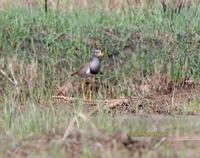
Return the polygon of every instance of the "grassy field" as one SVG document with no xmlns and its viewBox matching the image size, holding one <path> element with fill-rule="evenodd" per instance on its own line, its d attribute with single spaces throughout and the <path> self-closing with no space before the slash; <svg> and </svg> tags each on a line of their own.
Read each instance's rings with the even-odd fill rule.
<svg viewBox="0 0 200 158">
<path fill-rule="evenodd" d="M 188 8 L 182 8 L 179 14 L 172 14 L 171 8 L 164 13 L 161 6 L 157 4 L 153 7 L 133 8 L 123 9 L 117 12 L 113 10 L 106 11 L 100 7 L 95 9 L 87 9 L 68 11 L 49 10 L 47 14 L 40 8 L 36 8 L 30 11 L 22 7 L 3 9 L 0 13 L 0 135 L 0 157 L 50 157 L 54 158 L 71 157 L 181 157 L 199 157 L 200 125 L 199 119 L 200 109 L 199 85 L 200 81 L 200 10 L 198 5 L 193 5 Z M 102 65 L 101 73 L 96 77 L 92 87 L 93 91 L 92 102 L 85 102 L 82 98 L 80 78 L 70 76 L 81 64 L 89 60 L 92 52 L 96 48 L 102 49 L 105 55 Z M 86 91 L 88 86 L 86 82 Z"/>
</svg>

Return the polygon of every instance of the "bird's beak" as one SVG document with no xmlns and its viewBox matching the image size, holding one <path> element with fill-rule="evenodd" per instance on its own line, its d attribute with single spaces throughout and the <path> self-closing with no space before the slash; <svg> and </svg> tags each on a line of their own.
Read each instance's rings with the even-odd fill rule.
<svg viewBox="0 0 200 158">
<path fill-rule="evenodd" d="M 102 52 L 98 55 L 101 57 L 105 56 L 104 55 Z"/>
</svg>

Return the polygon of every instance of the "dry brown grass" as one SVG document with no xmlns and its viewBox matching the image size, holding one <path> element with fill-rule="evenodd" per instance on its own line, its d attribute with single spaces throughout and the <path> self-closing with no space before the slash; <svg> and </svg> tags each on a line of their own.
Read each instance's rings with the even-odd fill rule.
<svg viewBox="0 0 200 158">
<path fill-rule="evenodd" d="M 5 88 L 9 89 L 13 89 L 12 92 L 13 97 L 19 104 L 24 102 L 24 98 L 25 98 L 31 94 L 34 88 L 35 87 L 39 84 L 38 80 L 38 76 L 42 76 L 41 71 L 39 75 L 38 71 L 37 64 L 34 58 L 32 59 L 30 63 L 26 63 L 23 61 L 16 58 L 18 57 L 14 56 L 8 60 L 2 60 L 0 70 L 1 75 L 3 75 L 4 86 L 2 86 L 2 92 L 6 92 Z M 45 82 L 41 80 L 41 79 L 39 80 L 43 82 Z"/>
</svg>

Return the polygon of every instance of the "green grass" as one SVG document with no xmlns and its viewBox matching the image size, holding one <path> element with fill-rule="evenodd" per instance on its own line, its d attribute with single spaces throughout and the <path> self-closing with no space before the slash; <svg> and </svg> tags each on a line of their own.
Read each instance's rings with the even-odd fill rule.
<svg viewBox="0 0 200 158">
<path fill-rule="evenodd" d="M 143 12 L 139 11 L 125 12 L 119 14 L 111 13 L 106 13 L 99 11 L 93 13 L 86 11 L 71 13 L 59 13 L 51 12 L 47 15 L 40 11 L 34 12 L 30 15 L 27 11 L 21 10 L 11 10 L 1 13 L 1 45 L 2 67 L 8 69 L 7 64 L 8 60 L 14 56 L 21 62 L 24 62 L 22 69 L 34 59 L 36 72 L 35 80 L 40 83 L 33 83 L 33 91 L 37 93 L 38 87 L 42 88 L 45 94 L 53 94 L 52 89 L 68 80 L 71 80 L 70 75 L 79 65 L 88 60 L 91 54 L 91 50 L 98 47 L 104 50 L 107 56 L 114 50 L 119 52 L 119 58 L 125 62 L 123 67 L 116 62 L 117 69 L 112 73 L 105 71 L 100 77 L 108 82 L 110 87 L 114 79 L 120 87 L 116 87 L 115 91 L 117 95 L 122 95 L 126 89 L 127 82 L 131 82 L 130 80 L 140 79 L 141 77 L 152 76 L 156 73 L 170 74 L 169 79 L 175 81 L 179 82 L 189 77 L 198 81 L 200 76 L 199 69 L 199 31 L 198 23 L 200 22 L 198 9 L 195 8 L 177 15 L 172 20 L 165 15 L 158 9 L 151 13 L 147 11 Z M 133 49 L 132 55 L 125 53 L 124 48 L 129 47 Z M 105 58 L 104 65 L 108 64 L 107 58 Z M 135 37 L 138 32 L 139 40 Z M 21 76 L 22 79 L 29 76 Z M 101 97 L 106 98 L 105 94 Z M 109 37 L 107 31 L 111 34 Z M 6 78 L 0 77 L 4 80 Z"/>
<path fill-rule="evenodd" d="M 52 97 L 58 93 L 59 86 L 65 85 L 67 93 L 69 97 L 81 97 L 82 95 L 79 89 L 79 80 L 71 77 L 70 74 L 75 70 L 83 63 L 89 60 L 93 49 L 100 48 L 104 51 L 105 57 L 103 61 L 102 74 L 99 74 L 96 80 L 101 83 L 99 90 L 92 96 L 97 99 L 117 98 L 121 97 L 134 96 L 137 92 L 130 88 L 131 86 L 138 85 L 145 79 L 152 79 L 152 85 L 157 84 L 155 79 L 157 75 L 162 76 L 166 75 L 168 80 L 176 85 L 181 84 L 185 79 L 189 78 L 195 82 L 200 82 L 200 29 L 199 25 L 200 21 L 200 10 L 198 6 L 194 6 L 188 10 L 183 9 L 180 14 L 175 14 L 172 19 L 159 8 L 152 10 L 135 9 L 118 13 L 112 12 L 105 12 L 99 9 L 94 12 L 88 10 L 84 10 L 71 12 L 55 12 L 51 11 L 46 14 L 40 10 L 35 10 L 31 13 L 26 10 L 13 8 L 0 12 L 0 70 L 2 70 L 0 76 L 0 133 L 0 142 L 9 142 L 8 145 L 3 146 L 0 152 L 0 156 L 3 155 L 3 150 L 13 149 L 19 141 L 36 135 L 48 135 L 50 132 L 56 134 L 60 132 L 63 134 L 73 116 L 77 116 L 76 127 L 90 134 L 95 137 L 96 131 L 104 133 L 110 136 L 116 131 L 121 130 L 131 133 L 135 136 L 135 132 L 144 131 L 144 135 L 149 132 L 154 132 L 159 131 L 158 127 L 151 121 L 134 118 L 134 120 L 126 123 L 114 120 L 108 111 L 103 109 L 103 103 L 98 105 L 99 111 L 97 115 L 90 119 L 86 120 L 82 116 L 86 116 L 89 107 L 80 100 L 73 103 L 56 102 Z M 189 121 L 182 120 L 174 123 L 169 121 L 170 126 L 166 125 L 172 134 L 179 132 L 184 134 L 196 131 L 199 131 L 199 122 L 197 121 L 191 125 Z M 64 157 L 66 148 L 51 144 L 47 153 L 56 157 Z M 189 105 L 185 105 L 181 108 L 183 113 L 190 111 L 197 111 L 199 114 L 199 99 Z M 93 146 L 85 141 L 85 145 L 82 152 L 83 157 L 93 157 Z M 114 64 L 114 71 L 108 69 L 109 62 L 108 58 L 114 50 L 118 52 Z M 105 157 L 114 157 L 113 153 L 108 148 L 105 153 Z M 123 148 L 119 154 L 124 155 Z M 131 48 L 131 53 L 126 50 Z M 149 123 L 154 125 L 149 128 Z M 165 148 L 163 152 L 168 152 Z M 164 131 L 168 129 L 164 127 Z"/>
</svg>

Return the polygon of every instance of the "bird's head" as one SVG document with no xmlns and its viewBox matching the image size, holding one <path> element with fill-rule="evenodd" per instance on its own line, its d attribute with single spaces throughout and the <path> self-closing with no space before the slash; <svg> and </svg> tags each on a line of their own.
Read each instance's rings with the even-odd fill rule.
<svg viewBox="0 0 200 158">
<path fill-rule="evenodd" d="M 104 55 L 100 49 L 95 49 L 94 52 L 94 56 L 100 58 L 98 59 L 102 59 Z"/>
</svg>

